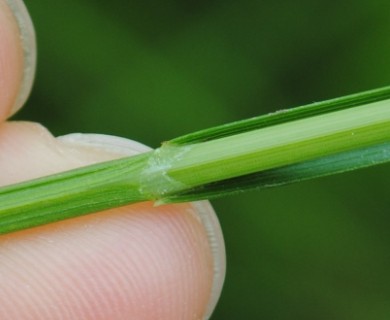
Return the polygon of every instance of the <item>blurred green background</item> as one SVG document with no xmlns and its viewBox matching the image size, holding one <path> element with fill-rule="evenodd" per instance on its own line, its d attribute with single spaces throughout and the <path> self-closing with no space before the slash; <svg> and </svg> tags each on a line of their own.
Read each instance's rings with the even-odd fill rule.
<svg viewBox="0 0 390 320">
<path fill-rule="evenodd" d="M 43 122 L 56 136 L 71 132 L 94 132 L 125 136 L 157 148 L 161 141 L 199 129 L 269 112 L 390 84 L 390 1 L 268 1 L 166 0 L 162 2 L 151 0 L 136 1 L 122 0 L 101 1 L 83 0 L 52 1 L 46 0 L 25 0 L 35 24 L 38 37 L 39 61 L 35 86 L 27 107 L 14 118 Z M 222 297 L 212 319 L 278 319 L 390 320 L 390 198 L 388 193 L 390 166 L 385 166 L 299 184 L 234 196 L 213 202 L 223 228 L 227 245 L 228 272 Z"/>
</svg>

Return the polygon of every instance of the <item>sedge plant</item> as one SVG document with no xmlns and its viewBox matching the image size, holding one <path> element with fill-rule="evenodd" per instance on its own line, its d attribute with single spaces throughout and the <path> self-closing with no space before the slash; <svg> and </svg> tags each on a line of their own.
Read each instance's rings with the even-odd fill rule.
<svg viewBox="0 0 390 320">
<path fill-rule="evenodd" d="M 29 181 L 0 188 L 0 233 L 6 233 L 141 201 L 153 201 L 158 204 L 210 199 L 253 189 L 276 186 L 390 162 L 390 87 L 386 87 L 300 107 L 289 109 L 188 134 L 164 143 L 160 148 L 138 155 L 105 162 Z"/>
</svg>

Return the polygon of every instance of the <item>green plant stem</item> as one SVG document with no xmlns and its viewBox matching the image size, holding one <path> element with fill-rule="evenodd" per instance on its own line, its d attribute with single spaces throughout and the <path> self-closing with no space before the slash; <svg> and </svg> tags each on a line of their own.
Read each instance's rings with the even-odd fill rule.
<svg viewBox="0 0 390 320">
<path fill-rule="evenodd" d="M 82 168 L 5 187 L 0 189 L 0 233 L 6 233 L 61 220 L 126 204 L 149 200 L 139 192 L 138 177 L 149 155 L 143 154 L 138 156 L 116 160 Z"/>
<path fill-rule="evenodd" d="M 160 163 L 170 162 L 170 166 L 166 171 L 166 176 L 186 187 L 191 187 L 274 168 L 305 161 L 341 152 L 384 142 L 390 141 L 390 100 L 386 100 L 367 105 L 277 125 L 192 145 L 176 146 L 166 146 L 167 150 L 164 156 L 164 145 L 158 155 Z M 160 182 L 153 181 L 151 189 Z M 173 190 L 168 192 L 178 192 L 173 185 Z M 162 180 L 164 186 L 169 184 Z"/>
<path fill-rule="evenodd" d="M 172 140 L 158 149 L 138 156 L 120 159 L 78 169 L 6 187 L 0 189 L 0 233 L 11 232 L 60 220 L 136 202 L 151 200 L 158 202 L 187 201 L 222 195 L 232 190 L 248 189 L 258 186 L 277 185 L 350 170 L 390 161 L 390 87 L 349 97 L 300 108 L 268 117 L 262 117 L 238 125 L 224 126 L 222 130 L 213 128 L 208 131 L 197 133 Z M 324 106 L 328 106 L 330 112 L 325 112 Z M 363 101 L 364 105 L 356 105 Z"/>
</svg>

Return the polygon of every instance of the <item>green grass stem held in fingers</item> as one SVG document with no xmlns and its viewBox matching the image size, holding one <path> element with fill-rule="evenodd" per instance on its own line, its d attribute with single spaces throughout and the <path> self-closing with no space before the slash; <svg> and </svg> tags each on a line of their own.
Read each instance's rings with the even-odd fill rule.
<svg viewBox="0 0 390 320">
<path fill-rule="evenodd" d="M 256 188 L 275 186 L 375 165 L 390 161 L 390 88 L 387 87 L 292 109 L 217 127 L 186 135 L 164 143 L 160 148 L 140 155 L 102 163 L 6 187 L 0 188 L 0 233 L 7 233 L 132 203 L 151 200 L 158 204 L 212 198 Z"/>
</svg>

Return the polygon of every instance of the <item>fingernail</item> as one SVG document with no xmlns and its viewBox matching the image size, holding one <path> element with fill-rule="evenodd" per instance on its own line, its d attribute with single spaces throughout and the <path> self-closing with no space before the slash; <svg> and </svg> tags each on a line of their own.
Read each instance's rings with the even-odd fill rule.
<svg viewBox="0 0 390 320">
<path fill-rule="evenodd" d="M 208 320 L 211 316 L 216 306 L 221 294 L 226 272 L 226 258 L 224 240 L 220 224 L 214 210 L 209 202 L 210 201 L 198 201 L 192 203 L 198 216 L 201 220 L 207 234 L 209 243 L 213 258 L 214 275 L 210 298 L 205 315 L 204 320 Z"/>
<path fill-rule="evenodd" d="M 27 99 L 31 91 L 32 86 L 35 74 L 36 64 L 36 41 L 34 29 L 32 22 L 26 7 L 22 0 L 6 0 L 6 1 L 12 12 L 18 24 L 22 48 L 24 56 L 23 69 L 23 77 L 19 93 L 11 110 L 11 114 L 13 114 L 20 109 Z"/>
<path fill-rule="evenodd" d="M 105 151 L 109 153 L 119 154 L 125 156 L 129 156 L 149 151 L 152 149 L 142 144 L 132 140 L 110 135 L 100 134 L 91 134 L 73 133 L 57 137 L 58 140 L 63 142 L 63 143 L 80 146 L 81 147 L 87 147 Z"/>
<path fill-rule="evenodd" d="M 225 277 L 226 269 L 226 263 L 225 248 L 222 231 L 217 217 L 214 210 L 208 201 L 192 202 L 196 213 L 203 225 L 207 234 L 209 245 L 213 258 L 213 263 L 214 273 L 212 287 L 210 297 L 204 318 L 206 320 L 210 318 L 220 297 Z M 111 153 L 115 153 L 129 156 L 152 150 L 149 147 L 131 140 L 114 136 L 99 134 L 83 134 L 77 133 L 58 137 L 59 140 L 68 144 L 84 147 L 89 147 L 106 151 Z"/>
</svg>

